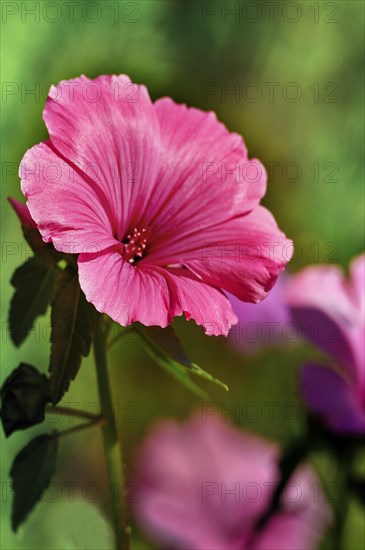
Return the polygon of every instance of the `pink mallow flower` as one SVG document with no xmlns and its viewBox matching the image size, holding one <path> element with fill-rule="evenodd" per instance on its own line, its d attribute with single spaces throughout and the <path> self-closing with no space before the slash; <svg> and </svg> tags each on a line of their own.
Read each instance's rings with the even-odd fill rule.
<svg viewBox="0 0 365 550">
<path fill-rule="evenodd" d="M 220 421 L 220 417 L 210 415 L 205 423 L 199 414 L 188 422 L 180 425 L 173 421 L 163 421 L 154 428 L 143 444 L 136 469 L 135 480 L 139 491 L 134 505 L 136 518 L 147 536 L 162 548 L 198 550 L 309 550 L 316 547 L 332 519 L 331 511 L 324 501 L 317 477 L 308 465 L 301 466 L 293 475 L 283 493 L 280 507 L 260 530 L 255 529 L 258 521 L 267 510 L 280 477 L 278 464 L 279 450 L 276 445 L 256 436 Z"/>
<path fill-rule="evenodd" d="M 290 308 L 292 317 L 309 340 L 333 358 L 334 362 L 331 366 L 310 363 L 304 366 L 301 375 L 301 392 L 306 403 L 315 411 L 321 415 L 329 428 L 339 434 L 360 434 L 365 432 L 365 360 L 364 353 L 365 331 L 365 254 L 355 258 L 350 265 L 350 275 L 348 280 L 338 266 L 310 266 L 292 278 L 287 290 L 287 302 Z"/>
<path fill-rule="evenodd" d="M 51 87 L 43 115 L 50 138 L 27 151 L 19 167 L 23 190 L 31 216 L 45 241 L 52 242 L 57 251 L 78 254 L 79 281 L 88 301 L 122 325 L 138 322 L 165 327 L 176 316 L 183 314 L 204 326 L 207 334 L 225 334 L 237 320 L 223 289 L 246 301 L 258 302 L 267 294 L 291 255 L 291 243 L 278 228 L 273 216 L 259 204 L 266 188 L 266 172 L 258 160 L 248 160 L 246 147 L 240 135 L 229 132 L 214 114 L 175 104 L 170 98 L 161 98 L 153 104 L 145 87 L 132 84 L 127 76 L 101 76 L 92 81 L 84 76 Z"/>
</svg>

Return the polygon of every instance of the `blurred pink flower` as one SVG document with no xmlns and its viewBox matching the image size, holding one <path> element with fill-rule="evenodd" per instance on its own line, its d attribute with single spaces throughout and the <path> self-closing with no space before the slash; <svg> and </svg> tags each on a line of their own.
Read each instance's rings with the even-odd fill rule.
<svg viewBox="0 0 365 550">
<path fill-rule="evenodd" d="M 304 366 L 301 376 L 301 390 L 304 399 L 311 408 L 319 413 L 332 430 L 339 433 L 361 433 L 365 431 L 365 359 L 364 355 L 365 331 L 365 254 L 354 259 L 350 265 L 350 278 L 346 279 L 342 271 L 336 266 L 310 266 L 292 278 L 287 290 L 287 302 L 290 307 L 292 318 L 298 323 L 306 337 L 314 344 L 330 355 L 335 361 L 333 368 L 317 364 L 308 364 Z"/>
<path fill-rule="evenodd" d="M 250 302 L 258 302 L 267 294 L 291 255 L 291 244 L 279 230 L 272 215 L 259 204 L 266 188 L 266 172 L 258 160 L 249 160 L 244 142 L 240 136 L 227 130 L 214 114 L 176 104 L 167 97 L 152 103 L 145 87 L 132 84 L 127 76 L 101 76 L 92 81 L 84 76 L 51 87 L 43 115 L 51 139 L 33 147 L 24 156 L 20 169 L 22 188 L 30 213 L 46 242 L 52 241 L 58 251 L 78 254 L 79 280 L 86 297 L 99 310 L 123 325 L 138 321 L 146 325 L 166 326 L 174 317 L 182 314 L 204 326 L 207 334 L 226 334 L 236 318 L 222 289 Z"/>
<path fill-rule="evenodd" d="M 280 478 L 278 465 L 279 449 L 275 444 L 221 422 L 215 417 L 209 417 L 205 423 L 197 414 L 187 423 L 180 425 L 173 421 L 164 421 L 157 425 L 142 446 L 135 478 L 139 487 L 135 508 L 136 517 L 146 534 L 157 544 L 164 548 L 200 550 L 291 550 L 315 548 L 332 519 L 331 511 L 324 502 L 322 493 L 314 494 L 314 487 L 319 491 L 319 483 L 312 470 L 307 466 L 300 467 L 290 480 L 283 493 L 281 509 L 272 516 L 260 531 L 255 532 L 256 523 L 268 508 L 274 490 Z"/>
<path fill-rule="evenodd" d="M 297 339 L 297 331 L 293 329 L 289 310 L 285 302 L 285 291 L 288 279 L 288 275 L 284 274 L 280 274 L 275 285 L 268 295 L 259 304 L 255 304 L 244 302 L 232 295 L 228 295 L 233 309 L 238 318 L 238 324 L 233 327 L 229 333 L 229 339 L 237 348 L 244 353 L 253 353 L 260 349 L 263 345 L 280 345 L 286 343 L 294 343 Z"/>
</svg>

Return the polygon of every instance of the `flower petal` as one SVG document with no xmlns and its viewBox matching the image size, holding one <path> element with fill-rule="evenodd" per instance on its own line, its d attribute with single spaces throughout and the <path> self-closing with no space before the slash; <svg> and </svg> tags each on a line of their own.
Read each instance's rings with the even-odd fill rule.
<svg viewBox="0 0 365 550">
<path fill-rule="evenodd" d="M 169 286 L 171 297 L 171 317 L 179 316 L 183 313 L 187 320 L 193 319 L 198 325 L 202 325 L 207 335 L 227 335 L 232 325 L 236 323 L 238 319 L 234 313 L 227 297 L 219 290 L 199 279 L 185 269 L 174 269 L 170 268 L 167 270 L 159 270 L 164 273 Z"/>
<path fill-rule="evenodd" d="M 321 416 L 329 427 L 338 433 L 361 433 L 365 431 L 365 411 L 359 400 L 356 389 L 335 371 L 327 366 L 309 363 L 302 368 L 300 383 L 303 399 L 312 410 Z"/>
<path fill-rule="evenodd" d="M 243 353 L 256 353 L 262 346 L 269 345 L 281 345 L 294 341 L 287 338 L 287 327 L 291 320 L 288 309 L 284 301 L 286 284 L 288 278 L 285 274 L 281 274 L 278 278 L 274 286 L 268 295 L 259 304 L 247 303 L 240 300 L 232 295 L 227 295 L 234 310 L 238 317 L 239 323 L 230 331 L 229 336 L 231 342 Z"/>
<path fill-rule="evenodd" d="M 97 254 L 81 254 L 78 259 L 80 285 L 85 294 L 87 300 L 93 304 L 99 312 L 106 313 L 115 321 L 125 326 L 138 321 L 147 326 L 157 325 L 165 328 L 171 320 L 169 315 L 170 305 L 170 296 L 167 284 L 163 276 L 152 268 L 146 267 L 137 269 L 128 262 L 124 261 L 118 250 L 118 246 Z"/>
<path fill-rule="evenodd" d="M 19 172 L 23 194 L 28 198 L 27 205 L 31 217 L 36 223 L 39 231 L 46 242 L 52 241 L 56 249 L 68 253 L 74 253 L 92 251 L 97 251 L 112 245 L 115 241 L 105 198 L 97 186 L 83 177 L 77 170 L 60 157 L 49 142 L 44 142 L 33 147 L 26 152 L 21 163 Z"/>
<path fill-rule="evenodd" d="M 174 249 L 175 261 L 184 265 L 204 281 L 229 292 L 245 302 L 258 302 L 265 297 L 274 284 L 278 275 L 292 255 L 292 244 L 278 228 L 272 215 L 263 207 L 259 206 L 247 215 L 230 221 L 219 227 L 201 233 L 199 244 L 195 238 L 186 239 L 186 249 L 178 251 Z"/>
<path fill-rule="evenodd" d="M 170 269 L 168 270 L 140 264 L 136 267 L 123 260 L 117 246 L 96 254 L 81 254 L 78 260 L 80 285 L 86 296 L 87 300 L 94 304 L 97 310 L 108 315 L 117 322 L 125 326 L 137 321 L 147 326 L 157 325 L 165 328 L 174 317 L 184 314 L 188 320 L 192 318 L 198 325 L 203 325 L 208 335 L 226 334 L 230 328 L 237 320 L 228 300 L 222 292 L 202 282 L 186 270 Z"/>
<path fill-rule="evenodd" d="M 140 497 L 136 506 L 137 518 L 153 539 L 164 548 L 195 548 L 201 550 L 237 550 L 243 547 L 242 542 L 247 532 L 269 503 L 269 485 L 276 482 L 278 474 L 275 462 L 277 451 L 275 446 L 249 433 L 243 433 L 221 420 L 220 416 L 210 416 L 204 420 L 197 414 L 188 422 L 181 425 L 171 421 L 161 422 L 150 435 L 144 445 L 138 466 Z M 255 498 L 260 490 L 260 498 Z"/>
<path fill-rule="evenodd" d="M 256 206 L 266 190 L 266 171 L 257 159 L 248 160 L 246 148 L 242 139 L 238 134 L 228 132 L 225 126 L 218 121 L 215 114 L 176 104 L 169 98 L 162 98 L 155 103 L 156 112 L 160 123 L 162 144 L 161 167 L 154 195 L 154 202 L 151 206 L 153 233 L 161 246 L 178 236 L 188 235 L 193 231 L 216 225 L 233 217 L 250 211 Z"/>
<path fill-rule="evenodd" d="M 355 304 L 357 304 L 361 318 L 364 322 L 365 316 L 365 254 L 361 254 L 352 260 L 350 267 L 351 284 L 353 289 L 354 297 Z"/>
<path fill-rule="evenodd" d="M 53 144 L 58 151 L 92 178 L 103 191 L 113 212 L 112 222 L 118 239 L 122 239 L 130 226 L 135 224 L 142 215 L 151 195 L 159 166 L 159 126 L 155 110 L 145 87 L 134 85 L 126 75 L 97 77 L 94 81 L 82 76 L 73 80 L 63 81 L 56 87 L 52 85 L 43 115 Z"/>
<path fill-rule="evenodd" d="M 163 421 L 156 426 L 143 445 L 137 465 L 136 479 L 139 489 L 139 497 L 134 506 L 137 520 L 155 543 L 164 548 L 207 550 L 267 550 L 282 548 L 299 549 L 314 548 L 330 521 L 331 513 L 328 505 L 324 504 L 322 492 L 318 501 L 313 499 L 312 487 L 319 482 L 310 467 L 304 467 L 295 472 L 290 483 L 294 488 L 294 496 L 288 485 L 285 489 L 281 508 L 258 533 L 254 530 L 258 520 L 268 508 L 273 491 L 280 477 L 278 465 L 279 451 L 277 446 L 248 432 L 243 432 L 229 424 L 218 408 L 204 408 L 188 422 L 181 424 L 171 421 Z M 284 530 L 280 534 L 278 522 L 282 528 L 295 527 L 295 531 L 289 534 Z M 292 523 L 290 517 L 297 518 Z"/>
<path fill-rule="evenodd" d="M 318 479 L 311 468 L 307 464 L 297 468 L 293 477 L 284 491 L 282 498 L 282 510 L 273 515 L 263 530 L 259 531 L 250 549 L 255 550 L 305 550 L 317 548 L 320 541 L 326 529 L 333 521 L 333 513 L 329 507 L 318 503 L 325 502 L 325 496 L 320 489 L 320 497 L 314 498 L 313 487 L 319 488 Z"/>
<path fill-rule="evenodd" d="M 350 282 L 346 280 L 342 271 L 336 266 L 310 266 L 291 278 L 287 288 L 287 295 L 286 299 L 294 321 L 298 323 L 307 338 L 315 345 L 319 347 L 339 361 L 344 369 L 344 373 L 363 388 L 364 384 L 364 361 L 363 348 L 364 332 L 364 318 L 361 312 L 361 303 L 354 298 L 354 290 Z"/>
</svg>

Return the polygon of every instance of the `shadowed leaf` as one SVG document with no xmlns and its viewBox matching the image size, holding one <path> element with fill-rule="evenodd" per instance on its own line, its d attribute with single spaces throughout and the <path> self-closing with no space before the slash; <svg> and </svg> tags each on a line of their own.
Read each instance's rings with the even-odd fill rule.
<svg viewBox="0 0 365 550">
<path fill-rule="evenodd" d="M 97 322 L 97 313 L 93 305 L 87 302 L 79 284 L 77 274 L 72 268 L 68 267 L 61 272 L 57 280 L 52 305 L 51 319 L 52 329 L 51 338 L 50 385 L 51 400 L 55 405 L 60 400 L 69 387 L 71 381 L 75 379 L 81 364 L 82 357 L 89 354 L 93 336 Z"/>
<path fill-rule="evenodd" d="M 58 439 L 56 434 L 51 435 L 43 434 L 30 441 L 19 453 L 15 458 L 10 473 L 14 494 L 13 498 L 12 517 L 12 527 L 15 532 L 22 523 L 23 523 L 32 509 L 40 499 L 44 490 L 47 488 L 56 470 L 56 462 L 58 447 Z"/>
<path fill-rule="evenodd" d="M 144 332 L 140 331 L 136 328 L 135 329 L 140 336 L 145 347 L 146 351 L 155 362 L 174 378 L 202 399 L 206 399 L 209 397 L 207 393 L 194 383 L 189 376 L 189 371 L 183 366 L 165 353 L 155 345 L 150 339 L 145 336 Z"/>
<path fill-rule="evenodd" d="M 191 362 L 184 350 L 180 340 L 171 326 L 164 329 L 156 327 L 146 327 L 139 325 L 133 328 L 141 338 L 147 352 L 153 360 L 172 376 L 186 387 L 192 391 L 202 399 L 208 398 L 208 394 L 198 386 L 191 380 L 190 372 L 217 385 L 228 391 L 228 387 L 195 364 Z M 166 331 L 166 335 L 161 334 Z"/>
<path fill-rule="evenodd" d="M 165 328 L 161 328 L 156 326 L 146 327 L 142 325 L 138 325 L 138 330 L 144 334 L 148 339 L 152 340 L 155 345 L 171 358 L 180 363 L 186 367 L 191 368 L 192 364 L 184 349 L 180 339 L 173 327 L 170 325 Z"/>
<path fill-rule="evenodd" d="M 57 274 L 60 270 L 55 263 L 47 264 L 37 257 L 32 257 L 26 261 L 23 265 L 16 269 L 12 277 L 11 282 L 15 290 L 10 307 L 9 318 L 10 334 L 15 345 L 18 346 L 25 340 L 33 326 L 35 319 L 39 316 L 45 313 L 50 302 Z"/>
</svg>

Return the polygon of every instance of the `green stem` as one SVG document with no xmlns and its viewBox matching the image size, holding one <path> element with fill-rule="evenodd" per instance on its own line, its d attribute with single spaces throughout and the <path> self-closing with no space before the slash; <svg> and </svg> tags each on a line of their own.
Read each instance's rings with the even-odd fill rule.
<svg viewBox="0 0 365 550">
<path fill-rule="evenodd" d="M 106 351 L 106 330 L 100 327 L 95 338 L 94 345 L 94 352 L 100 401 L 102 415 L 105 421 L 102 427 L 104 450 L 107 468 L 109 487 L 112 509 L 112 521 L 115 539 L 115 546 L 116 550 L 129 550 L 129 529 L 127 525 L 125 498 L 125 490 L 123 466 L 122 453 L 113 407 L 107 364 Z"/>
</svg>

